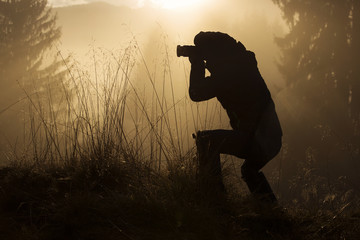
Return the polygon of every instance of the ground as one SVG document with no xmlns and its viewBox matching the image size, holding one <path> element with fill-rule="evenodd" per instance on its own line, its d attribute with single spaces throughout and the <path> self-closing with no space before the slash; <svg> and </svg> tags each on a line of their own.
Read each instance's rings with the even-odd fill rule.
<svg viewBox="0 0 360 240">
<path fill-rule="evenodd" d="M 156 173 L 139 163 L 123 163 L 105 167 L 94 166 L 30 167 L 11 166 L 0 170 L 0 239 L 133 239 L 205 239 L 209 240 L 214 239 L 360 239 L 360 209 L 353 209 L 346 214 L 322 211 L 313 212 L 296 207 L 268 206 L 255 201 L 249 196 L 241 196 L 231 192 L 220 202 L 212 203 L 203 197 L 197 188 L 196 179 L 191 171 L 175 170 L 162 174 Z"/>
</svg>

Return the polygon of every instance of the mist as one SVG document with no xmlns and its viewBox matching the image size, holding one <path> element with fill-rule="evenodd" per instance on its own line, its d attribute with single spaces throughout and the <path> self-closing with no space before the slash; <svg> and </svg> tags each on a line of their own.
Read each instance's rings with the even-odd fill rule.
<svg viewBox="0 0 360 240">
<path fill-rule="evenodd" d="M 177 58 L 175 52 L 177 44 L 193 44 L 193 38 L 199 31 L 220 31 L 225 32 L 242 42 L 250 50 L 255 52 L 259 63 L 259 68 L 269 87 L 275 93 L 284 86 L 284 82 L 276 66 L 276 62 L 279 57 L 280 52 L 273 40 L 274 36 L 280 36 L 284 34 L 286 26 L 281 19 L 280 12 L 270 1 L 264 1 L 264 5 L 247 1 L 240 2 L 236 1 L 224 3 L 217 2 L 192 8 L 178 9 L 165 9 L 146 5 L 141 8 L 131 8 L 127 6 L 115 6 L 103 2 L 54 8 L 53 12 L 57 17 L 56 22 L 61 30 L 61 36 L 48 53 L 48 58 L 43 60 L 43 65 L 52 61 L 51 57 L 57 54 L 58 59 L 65 59 L 70 60 L 63 69 L 68 69 L 70 65 L 79 71 L 87 72 L 92 80 L 101 82 L 105 74 L 104 65 L 109 64 L 110 59 L 125 49 L 131 47 L 137 47 L 139 51 L 133 55 L 137 62 L 132 72 L 132 81 L 136 89 L 144 96 L 148 97 L 147 103 L 149 108 L 153 99 L 149 100 L 154 90 L 165 93 L 165 97 L 173 102 L 181 102 L 188 105 L 192 104 L 187 98 L 188 75 L 190 65 L 186 58 Z M 10 94 L 14 96 L 3 102 L 2 110 L 15 103 L 15 106 L 20 106 L 17 101 L 38 90 L 35 89 L 25 91 L 15 84 L 14 88 L 18 89 L 18 94 Z M 19 144 L 18 134 L 12 134 L 16 131 L 4 123 L 2 130 L 5 141 L 3 146 L 8 145 L 14 147 L 14 141 Z M 210 108 L 214 112 L 222 112 L 221 107 L 215 103 L 210 103 L 210 107 L 206 104 L 200 104 L 200 108 L 204 106 L 204 113 Z M 229 127 L 229 121 L 212 120 L 213 127 Z M 202 123 L 199 119 L 186 127 L 194 132 L 205 126 L 194 126 Z M 5 116 L 8 111 L 20 112 L 25 110 L 11 108 L 3 113 L 4 119 L 11 119 Z M 186 141 L 189 148 L 192 142 L 191 132 L 187 132 Z M 146 81 L 150 76 L 156 84 Z M 239 11 L 225 11 L 225 9 L 239 9 Z M 166 82 L 165 90 L 159 90 L 164 87 L 162 81 Z M 225 113 L 221 113 L 222 119 L 226 119 Z M 6 85 L 2 89 L 7 89 Z"/>
<path fill-rule="evenodd" d="M 76 6 L 69 1 L 41 1 L 33 0 L 18 6 L 20 14 L 15 15 L 16 0 L 9 5 L 0 0 L 0 166 L 56 166 L 91 165 L 103 174 L 98 168 L 112 166 L 114 159 L 122 163 L 139 162 L 159 174 L 164 172 L 170 176 L 174 172 L 192 176 L 195 171 L 191 167 L 196 156 L 196 146 L 192 134 L 200 130 L 217 129 L 231 129 L 227 113 L 216 99 L 198 103 L 190 100 L 188 90 L 191 65 L 187 57 L 176 57 L 176 45 L 193 45 L 194 36 L 201 31 L 217 31 L 229 34 L 255 54 L 259 70 L 269 89 L 283 130 L 282 148 L 279 154 L 266 165 L 263 170 L 281 203 L 295 209 L 306 209 L 310 213 L 341 210 L 345 214 L 360 198 L 359 186 L 360 153 L 359 72 L 356 60 L 359 54 L 359 3 L 354 1 L 341 2 L 326 0 L 292 4 L 296 1 L 274 0 L 251 1 L 221 0 L 200 1 L 194 6 L 172 7 L 153 1 L 78 1 Z M 242 159 L 222 154 L 225 184 L 232 187 L 234 196 L 244 196 L 246 187 L 240 180 Z M 30 6 L 33 1 L 38 10 L 32 10 L 33 18 L 23 18 Z"/>
<path fill-rule="evenodd" d="M 212 128 L 231 128 L 225 112 L 215 99 L 207 103 L 193 104 L 188 97 L 188 79 L 190 68 L 190 62 L 185 58 L 176 58 L 176 45 L 193 44 L 193 37 L 200 31 L 219 31 L 227 33 L 243 43 L 250 50 L 255 52 L 259 64 L 259 68 L 271 91 L 275 100 L 278 92 L 285 87 L 284 81 L 277 67 L 277 62 L 280 58 L 280 50 L 274 41 L 275 36 L 283 36 L 287 30 L 278 8 L 271 1 L 266 1 L 262 4 L 249 1 L 232 1 L 224 3 L 219 2 L 194 8 L 173 10 L 149 7 L 137 8 L 129 8 L 125 6 L 114 6 L 104 3 L 98 3 L 61 8 L 56 8 L 59 24 L 62 28 L 62 35 L 60 51 L 64 54 L 70 53 L 82 65 L 81 69 L 94 69 L 93 49 L 106 54 L 129 47 L 131 44 L 135 44 L 139 51 L 136 56 L 139 60 L 132 73 L 133 79 L 137 91 L 143 96 L 147 109 L 154 109 L 154 104 L 160 101 L 152 98 L 154 90 L 160 93 L 170 105 L 175 103 L 184 109 L 170 113 L 170 121 L 173 128 L 188 129 L 180 136 L 184 148 L 182 152 L 192 148 L 194 143 L 191 134 L 201 129 Z M 136 126 L 129 120 L 130 130 Z M 189 117 L 175 120 L 174 117 L 185 116 Z M 94 70 L 90 70 L 90 74 L 94 74 Z M 147 80 L 150 76 L 151 81 Z"/>
</svg>

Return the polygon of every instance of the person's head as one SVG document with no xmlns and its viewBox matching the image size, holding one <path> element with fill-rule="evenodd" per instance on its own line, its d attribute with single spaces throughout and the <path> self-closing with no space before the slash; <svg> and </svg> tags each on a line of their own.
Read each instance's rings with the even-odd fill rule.
<svg viewBox="0 0 360 240">
<path fill-rule="evenodd" d="M 207 58 L 216 58 L 216 57 L 220 58 L 229 56 L 235 53 L 240 50 L 246 50 L 244 46 L 239 42 L 238 42 L 233 38 L 227 34 L 219 32 L 200 32 L 195 36 L 194 41 L 195 46 L 200 49 L 200 51 L 204 54 L 205 60 L 210 60 Z"/>
<path fill-rule="evenodd" d="M 225 63 L 227 59 L 231 59 L 237 54 L 242 51 L 246 50 L 243 44 L 237 41 L 233 38 L 227 34 L 219 32 L 200 32 L 195 36 L 194 41 L 195 46 L 199 49 L 204 58 L 207 63 L 209 70 L 215 67 Z"/>
</svg>

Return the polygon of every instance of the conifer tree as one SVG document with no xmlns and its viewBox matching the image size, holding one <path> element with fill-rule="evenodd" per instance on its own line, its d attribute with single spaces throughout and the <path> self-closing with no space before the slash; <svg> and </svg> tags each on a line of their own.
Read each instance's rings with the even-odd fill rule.
<svg viewBox="0 0 360 240">
<path fill-rule="evenodd" d="M 288 23 L 289 31 L 283 38 L 277 38 L 277 43 L 282 50 L 283 58 L 279 65 L 281 71 L 287 82 L 288 101 L 298 117 L 290 117 L 284 126 L 291 124 L 285 131 L 289 135 L 287 139 L 290 148 L 297 149 L 291 153 L 296 158 L 306 158 L 310 156 L 309 151 L 316 152 L 316 159 L 328 163 L 332 161 L 340 166 L 344 165 L 344 161 L 358 161 L 360 157 L 359 151 L 360 135 L 360 69 L 357 64 L 360 56 L 360 0 L 319 0 L 313 1 L 291 0 L 272 0 L 282 10 L 284 20 Z"/>
<path fill-rule="evenodd" d="M 65 76 L 66 70 L 62 67 L 63 61 L 57 57 L 52 48 L 59 39 L 61 35 L 60 28 L 56 26 L 56 15 L 52 13 L 52 9 L 49 6 L 47 0 L 0 0 L 0 159 L 2 152 L 8 152 L 6 145 L 10 143 L 17 142 L 17 146 L 24 144 L 27 131 L 30 122 L 34 120 L 33 114 L 39 114 L 41 119 L 50 118 L 50 113 L 55 111 L 60 112 L 61 94 L 59 90 L 60 85 Z M 21 143 L 20 145 L 19 139 L 22 139 Z"/>
<path fill-rule="evenodd" d="M 0 0 L 0 68 L 1 73 L 0 83 L 5 85 L 12 84 L 19 80 L 34 79 L 40 79 L 46 75 L 53 74 L 57 71 L 58 63 L 55 59 L 47 63 L 44 62 L 44 55 L 60 37 L 60 28 L 56 26 L 56 15 L 52 14 L 52 10 L 48 5 L 46 0 Z"/>
</svg>

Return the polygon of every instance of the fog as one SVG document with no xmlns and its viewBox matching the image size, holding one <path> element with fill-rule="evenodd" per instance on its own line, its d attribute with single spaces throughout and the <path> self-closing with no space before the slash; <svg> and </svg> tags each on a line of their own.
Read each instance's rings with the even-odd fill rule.
<svg viewBox="0 0 360 240">
<path fill-rule="evenodd" d="M 192 104 L 188 97 L 187 89 L 190 64 L 186 58 L 176 58 L 176 45 L 193 44 L 193 37 L 200 31 L 219 31 L 227 33 L 243 43 L 250 50 L 255 52 L 259 63 L 259 68 L 274 96 L 284 87 L 284 81 L 277 68 L 276 62 L 279 58 L 280 52 L 274 41 L 274 36 L 282 36 L 286 30 L 286 26 L 282 20 L 279 9 L 269 1 L 265 1 L 261 4 L 250 1 L 231 1 L 223 3 L 222 1 L 210 1 L 211 3 L 192 8 L 166 9 L 153 7 L 131 8 L 124 6 L 114 6 L 104 3 L 96 3 L 55 9 L 58 15 L 58 23 L 62 28 L 61 44 L 58 49 L 65 55 L 69 53 L 79 62 L 82 70 L 94 68 L 94 48 L 98 59 L 98 51 L 108 54 L 125 48 L 134 43 L 139 48 L 138 57 L 142 58 L 136 65 L 132 74 L 136 90 L 150 100 L 145 100 L 148 109 L 152 109 L 155 99 L 151 99 L 154 89 L 166 97 L 168 103 L 186 104 L 188 108 Z M 188 148 L 194 144 L 190 134 L 204 128 L 229 128 L 229 122 L 224 112 L 215 99 L 208 103 L 197 104 L 195 109 L 186 109 L 189 115 L 197 114 L 196 120 L 183 120 L 178 119 L 180 128 L 185 128 L 185 122 L 187 131 L 183 131 L 182 141 Z M 156 83 L 155 87 L 147 78 L 149 73 Z M 165 93 L 162 88 L 165 80 Z M 177 117 L 185 113 L 178 112 Z M 95 73 L 91 69 L 90 74 Z M 217 113 L 221 112 L 221 118 Z M 205 120 L 208 116 L 211 120 Z"/>
<path fill-rule="evenodd" d="M 54 119 L 59 119 L 68 113 L 63 110 L 71 97 L 57 89 L 70 88 L 69 92 L 75 95 L 80 92 L 73 90 L 81 80 L 89 88 L 84 90 L 94 112 L 90 117 L 96 119 L 96 111 L 105 113 L 106 90 L 99 96 L 99 90 L 111 86 L 115 79 L 128 80 L 126 84 L 120 81 L 116 83 L 128 100 L 124 122 L 129 136 L 144 133 L 146 139 L 142 142 L 136 139 L 129 141 L 140 146 L 146 146 L 147 151 L 162 151 L 163 146 L 153 146 L 154 142 L 176 145 L 182 155 L 195 146 L 190 134 L 200 129 L 230 128 L 227 116 L 215 99 L 205 103 L 191 103 L 187 92 L 190 64 L 187 58 L 178 58 L 175 51 L 177 45 L 191 45 L 196 34 L 201 31 L 220 31 L 228 34 L 244 44 L 246 48 L 256 54 L 259 69 L 273 97 L 284 132 L 283 148 L 279 155 L 266 166 L 265 171 L 276 185 L 276 191 L 291 195 L 290 185 L 294 188 L 314 177 L 312 169 L 332 183 L 344 175 L 350 179 L 340 184 L 351 185 L 358 180 L 357 173 L 359 169 L 359 116 L 358 107 L 359 75 L 355 60 L 358 54 L 358 4 L 351 0 L 347 5 L 333 1 L 322 1 L 318 4 L 312 2 L 309 6 L 302 4 L 293 8 L 285 1 L 209 0 L 195 6 L 169 9 L 153 4 L 115 6 L 105 2 L 94 2 L 89 4 L 65 6 L 65 1 L 58 1 L 53 11 L 57 16 L 55 25 L 60 27 L 61 36 L 57 39 L 53 33 L 47 37 L 56 39 L 47 50 L 45 55 L 35 55 L 35 62 L 42 58 L 40 70 L 57 59 L 57 74 L 45 78 L 46 83 L 37 81 L 36 74 L 24 82 L 17 67 L 21 65 L 21 61 L 10 64 L 5 56 L 1 58 L 2 68 L 7 70 L 1 72 L 0 131 L 2 164 L 6 164 L 19 149 L 27 149 L 31 145 L 46 140 L 35 140 L 31 133 L 38 133 L 36 121 L 47 122 L 47 116 L 52 127 L 56 125 Z M 295 184 L 289 184 L 295 176 L 308 175 Z M 80 109 L 82 96 L 71 108 Z M 7 52 L 6 44 L 1 44 L 1 53 Z M 50 96 L 57 104 L 50 104 L 48 100 L 42 101 Z M 31 64 L 23 68 L 27 71 L 36 65 Z M 136 94 L 126 94 L 125 87 Z M 242 160 L 235 160 L 235 165 L 239 166 Z M 158 131 L 150 134 L 146 128 Z M 323 184 L 325 180 L 321 178 L 315 179 Z M 56 114 L 45 109 L 49 106 Z M 323 12 L 321 8 L 328 8 L 329 12 Z M 34 102 L 34 98 L 43 105 Z M 169 128 L 165 134 L 163 128 Z"/>
<path fill-rule="evenodd" d="M 280 88 L 284 81 L 276 68 L 276 61 L 279 57 L 279 49 L 274 42 L 274 37 L 283 35 L 287 27 L 281 19 L 280 11 L 269 1 L 262 1 L 255 3 L 251 1 L 229 1 L 222 3 L 224 1 L 209 1 L 211 4 L 195 8 L 172 10 L 157 8 L 137 8 L 117 7 L 102 3 L 75 6 L 55 9 L 58 14 L 58 23 L 62 28 L 62 35 L 60 49 L 65 55 L 68 51 L 85 63 L 86 59 L 86 54 L 91 46 L 102 47 L 110 50 L 125 47 L 134 37 L 143 49 L 147 46 L 151 48 L 160 44 L 166 44 L 171 52 L 170 57 L 175 57 L 176 44 L 193 44 L 193 38 L 199 31 L 218 31 L 225 32 L 242 42 L 249 49 L 256 53 L 261 71 L 264 76 L 271 78 L 266 81 L 271 85 L 275 85 Z M 145 57 L 150 58 L 161 55 L 160 52 L 155 52 Z M 174 64 L 181 62 L 184 59 L 174 59 Z"/>
</svg>

